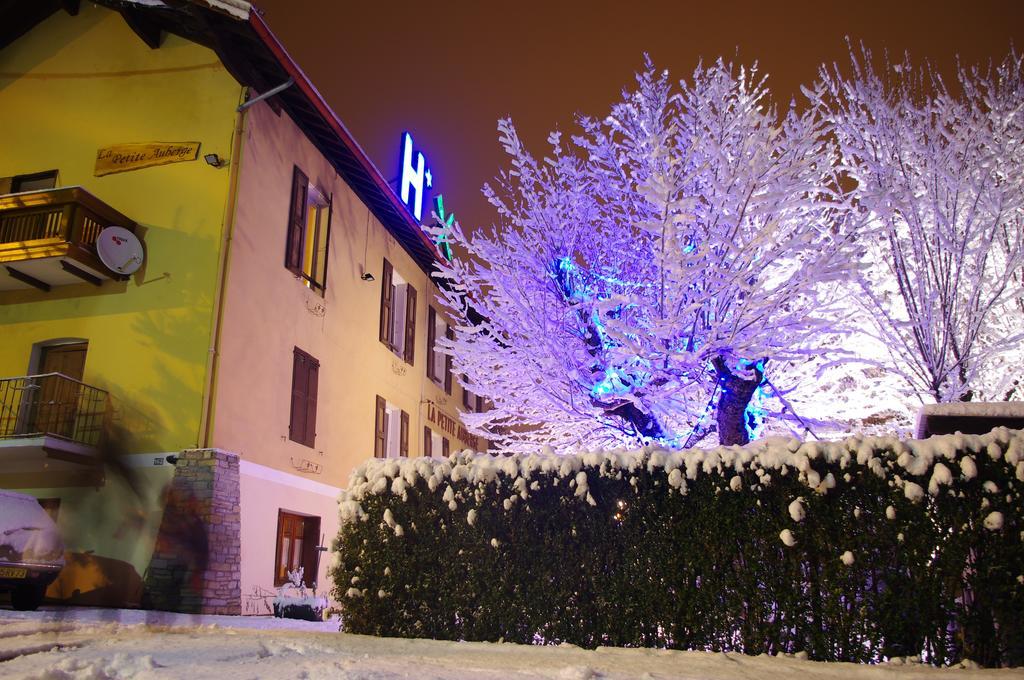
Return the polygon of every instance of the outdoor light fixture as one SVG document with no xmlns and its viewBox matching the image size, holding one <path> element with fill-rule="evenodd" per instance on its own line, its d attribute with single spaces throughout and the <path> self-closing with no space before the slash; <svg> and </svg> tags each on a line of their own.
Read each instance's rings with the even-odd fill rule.
<svg viewBox="0 0 1024 680">
<path fill-rule="evenodd" d="M 204 154 L 204 159 L 206 163 L 215 168 L 220 168 L 225 164 L 224 160 L 220 158 L 218 154 L 214 153 Z"/>
<path fill-rule="evenodd" d="M 369 272 L 365 272 L 361 275 L 361 279 L 364 281 L 371 282 L 375 280 L 375 278 L 373 274 Z"/>
</svg>

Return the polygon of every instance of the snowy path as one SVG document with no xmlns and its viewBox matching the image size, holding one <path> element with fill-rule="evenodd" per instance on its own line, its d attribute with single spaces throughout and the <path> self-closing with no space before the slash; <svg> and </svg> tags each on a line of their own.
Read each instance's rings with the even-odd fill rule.
<svg viewBox="0 0 1024 680">
<path fill-rule="evenodd" d="M 530 647 L 508 644 L 465 643 L 377 638 L 324 631 L 334 625 L 248 617 L 199 617 L 134 611 L 81 609 L 23 613 L 0 610 L 0 678 L 51 680 L 112 680 L 172 678 L 231 680 L 298 678 L 342 680 L 404 678 L 585 680 L 642 678 L 730 680 L 778 680 L 800 676 L 804 679 L 927 680 L 1024 679 L 1024 669 L 986 671 L 889 665 L 872 667 L 808 662 L 790 658 L 748 657 L 743 655 L 607 648 L 589 651 L 571 647 Z"/>
</svg>

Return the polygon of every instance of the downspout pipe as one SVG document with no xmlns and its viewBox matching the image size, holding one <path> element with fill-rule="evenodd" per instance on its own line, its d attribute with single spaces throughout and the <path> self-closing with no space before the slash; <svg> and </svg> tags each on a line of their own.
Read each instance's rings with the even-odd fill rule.
<svg viewBox="0 0 1024 680">
<path fill-rule="evenodd" d="M 235 122 L 232 138 L 228 193 L 223 220 L 219 259 L 213 304 L 210 344 L 207 358 L 200 425 L 197 444 L 197 448 L 209 448 L 212 443 L 212 425 L 215 406 L 214 401 L 224 307 L 225 290 L 236 211 L 246 107 L 241 104 L 236 110 Z M 243 87 L 242 98 L 244 99 L 247 90 Z"/>
</svg>

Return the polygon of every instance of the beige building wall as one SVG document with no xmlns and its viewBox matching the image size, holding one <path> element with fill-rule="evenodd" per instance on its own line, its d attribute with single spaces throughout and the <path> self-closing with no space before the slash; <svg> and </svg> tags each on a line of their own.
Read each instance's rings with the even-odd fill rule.
<svg viewBox="0 0 1024 680">
<path fill-rule="evenodd" d="M 273 587 L 274 568 L 273 561 L 276 549 L 276 531 L 279 507 L 321 518 L 321 532 L 328 547 L 339 529 L 337 499 L 341 489 L 243 460 L 240 465 L 241 544 L 240 552 L 241 610 L 243 615 L 268 615 L 272 613 L 272 601 L 277 592 Z M 316 580 L 318 594 L 328 595 L 331 587 L 327 572 L 331 561 L 331 553 L 322 553 Z"/>
<path fill-rule="evenodd" d="M 325 492 L 344 488 L 353 469 L 374 454 L 375 398 L 379 395 L 409 414 L 409 456 L 422 455 L 429 410 L 441 412 L 457 423 L 462 388 L 453 380 L 452 396 L 427 377 L 427 311 L 438 293 L 429 279 L 287 115 L 278 116 L 264 103 L 250 108 L 245 118 L 237 205 L 229 255 L 218 356 L 211 446 L 239 453 L 242 461 L 242 564 L 243 611 L 259 608 L 259 594 L 272 588 L 278 510 L 319 517 L 328 543 L 337 531 L 336 498 Z M 293 166 L 298 166 L 314 186 L 333 198 L 326 289 L 322 296 L 284 266 Z M 378 340 L 383 261 L 386 257 L 400 277 L 417 290 L 415 354 L 412 366 Z M 297 347 L 320 361 L 315 444 L 312 448 L 289 439 L 293 352 Z M 453 452 L 467 445 L 446 432 Z M 324 585 L 329 554 L 323 555 L 320 583 Z M 364 272 L 372 273 L 374 281 L 361 280 Z"/>
</svg>

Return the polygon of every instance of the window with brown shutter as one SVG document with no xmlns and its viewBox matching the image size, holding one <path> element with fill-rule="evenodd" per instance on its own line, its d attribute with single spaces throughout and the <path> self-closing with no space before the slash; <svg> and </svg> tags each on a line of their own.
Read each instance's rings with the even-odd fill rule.
<svg viewBox="0 0 1024 680">
<path fill-rule="evenodd" d="M 409 427 L 410 423 L 409 418 L 409 414 L 403 410 L 401 411 L 399 455 L 406 458 L 409 456 Z"/>
<path fill-rule="evenodd" d="M 307 215 L 308 179 L 304 173 L 296 166 L 293 171 L 293 177 L 289 213 L 289 218 L 287 234 L 285 267 L 296 274 L 301 276 L 302 272 L 304 237 Z"/>
<path fill-rule="evenodd" d="M 415 351 L 416 304 L 416 291 L 411 284 L 407 284 L 406 297 L 406 304 L 404 348 L 404 360 L 411 365 L 414 365 Z"/>
<path fill-rule="evenodd" d="M 314 447 L 316 432 L 316 424 L 318 393 L 318 382 L 319 362 L 311 357 L 306 356 L 309 361 L 306 399 L 305 434 L 305 438 L 304 443 L 310 447 Z"/>
<path fill-rule="evenodd" d="M 386 438 L 387 416 L 387 407 L 386 400 L 379 395 L 376 396 L 375 421 L 374 457 L 379 458 L 386 458 Z"/>
<path fill-rule="evenodd" d="M 442 438 L 442 453 L 443 457 L 448 458 L 450 455 L 450 444 L 448 438 Z"/>
<path fill-rule="evenodd" d="M 382 273 L 381 303 L 380 310 L 380 330 L 379 337 L 380 341 L 389 346 L 391 345 L 392 312 L 393 306 L 393 270 L 392 266 L 388 260 L 384 258 Z"/>
<path fill-rule="evenodd" d="M 294 167 L 290 200 L 286 245 L 285 266 L 308 287 L 323 296 L 326 289 L 327 265 L 332 215 L 332 196 L 309 183 L 309 179 L 298 167 Z"/>
<path fill-rule="evenodd" d="M 452 373 L 452 354 L 447 354 L 445 358 L 445 364 L 444 387 L 447 394 L 451 395 L 452 393 L 453 378 Z M 450 340 L 454 339 L 454 331 L 449 327 L 446 332 L 446 337 Z"/>
<path fill-rule="evenodd" d="M 428 457 L 432 457 L 432 433 L 429 427 L 424 426 L 424 439 L 423 456 Z"/>
<path fill-rule="evenodd" d="M 435 365 L 436 349 L 435 351 L 436 335 L 436 313 L 433 307 L 428 305 L 427 332 L 427 359 L 426 363 L 427 375 L 429 379 L 437 381 L 441 378 L 436 374 Z"/>
<path fill-rule="evenodd" d="M 319 362 L 309 354 L 296 347 L 293 354 L 293 375 L 291 395 L 289 436 L 291 440 L 309 447 L 314 447 L 315 437 Z"/>
<path fill-rule="evenodd" d="M 323 296 L 326 288 L 330 233 L 331 229 L 333 198 L 312 187 L 308 188 L 306 228 L 304 238 L 302 266 L 300 274 L 306 286 Z"/>
</svg>

